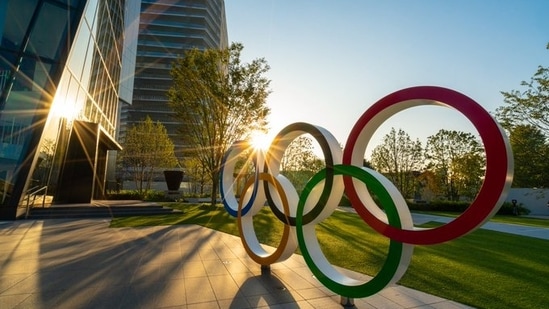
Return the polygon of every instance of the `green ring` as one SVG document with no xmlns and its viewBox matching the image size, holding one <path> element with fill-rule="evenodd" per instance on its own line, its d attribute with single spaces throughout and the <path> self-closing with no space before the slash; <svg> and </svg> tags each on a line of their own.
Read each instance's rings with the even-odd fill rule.
<svg viewBox="0 0 549 309">
<path fill-rule="evenodd" d="M 326 171 L 323 169 L 312 177 L 306 185 L 300 197 L 297 209 L 296 218 L 296 229 L 298 242 L 305 261 L 312 272 L 320 282 L 324 284 L 327 288 L 341 296 L 353 298 L 361 298 L 373 295 L 386 287 L 391 281 L 395 275 L 401 263 L 401 258 L 403 251 L 403 245 L 401 242 L 390 240 L 388 256 L 383 266 L 376 276 L 369 281 L 358 285 L 347 285 L 337 282 L 332 278 L 322 272 L 315 262 L 308 249 L 303 229 L 303 215 L 305 202 L 314 187 L 326 177 Z M 346 175 L 364 182 L 372 192 L 375 192 L 384 208 L 388 218 L 389 224 L 397 228 L 401 228 L 401 222 L 394 202 L 389 193 L 381 183 L 373 176 L 362 168 L 350 165 L 336 165 L 334 168 L 334 175 Z"/>
</svg>

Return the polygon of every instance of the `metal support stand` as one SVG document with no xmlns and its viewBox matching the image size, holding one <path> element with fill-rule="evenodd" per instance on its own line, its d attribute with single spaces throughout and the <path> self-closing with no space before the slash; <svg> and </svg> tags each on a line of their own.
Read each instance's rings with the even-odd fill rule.
<svg viewBox="0 0 549 309">
<path fill-rule="evenodd" d="M 270 274 L 271 270 L 271 269 L 270 265 L 261 265 L 261 273 L 262 275 L 266 274 Z"/>
<path fill-rule="evenodd" d="M 353 308 L 355 307 L 354 300 L 353 298 L 349 298 L 347 297 L 341 296 L 340 301 L 340 303 L 343 307 L 348 308 Z"/>
</svg>

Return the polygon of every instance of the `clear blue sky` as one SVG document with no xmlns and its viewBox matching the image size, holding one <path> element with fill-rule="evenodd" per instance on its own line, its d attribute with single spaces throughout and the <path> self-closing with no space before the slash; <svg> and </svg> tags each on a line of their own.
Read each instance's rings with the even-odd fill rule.
<svg viewBox="0 0 549 309">
<path fill-rule="evenodd" d="M 545 48 L 549 40 L 549 0 L 514 0 L 375 1 L 233 0 L 225 0 L 229 42 L 239 42 L 244 45 L 243 60 L 247 62 L 256 58 L 265 58 L 271 67 L 267 76 L 271 79 L 271 94 L 267 101 L 271 109 L 270 126 L 273 135 L 288 124 L 300 121 L 318 125 L 327 129 L 344 145 L 352 126 L 368 107 L 383 96 L 400 89 L 420 85 L 435 85 L 454 89 L 474 99 L 491 113 L 504 102 L 500 91 L 521 90 L 520 82 L 531 77 L 539 65 L 549 66 L 549 51 Z M 375 134 L 372 145 L 392 128 L 405 130 L 414 140 L 418 138 L 423 142 L 442 128 L 474 132 L 470 124 L 458 112 L 440 107 L 418 107 L 400 113 L 390 119 Z"/>
</svg>

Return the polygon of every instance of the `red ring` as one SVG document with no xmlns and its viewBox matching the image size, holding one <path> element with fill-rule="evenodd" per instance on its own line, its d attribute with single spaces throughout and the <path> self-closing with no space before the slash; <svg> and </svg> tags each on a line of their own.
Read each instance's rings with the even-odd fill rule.
<svg viewBox="0 0 549 309">
<path fill-rule="evenodd" d="M 513 173 L 513 162 L 511 150 L 507 137 L 499 125 L 488 112 L 472 99 L 458 92 L 445 88 L 430 86 L 420 86 L 400 90 L 388 95 L 381 99 L 368 109 L 359 119 L 351 131 L 343 155 L 343 164 L 362 166 L 363 159 L 369 139 L 378 127 L 391 116 L 404 109 L 415 106 L 424 105 L 436 105 L 454 108 L 468 118 L 479 133 L 485 149 L 486 157 L 486 169 L 484 182 L 476 198 L 465 212 L 447 224 L 432 229 L 414 230 L 405 230 L 393 227 L 375 217 L 363 204 L 350 177 L 344 177 L 345 190 L 353 206 L 365 222 L 378 232 L 391 239 L 409 244 L 424 245 L 441 243 L 464 235 L 474 230 L 492 217 L 501 206 L 511 185 Z"/>
</svg>

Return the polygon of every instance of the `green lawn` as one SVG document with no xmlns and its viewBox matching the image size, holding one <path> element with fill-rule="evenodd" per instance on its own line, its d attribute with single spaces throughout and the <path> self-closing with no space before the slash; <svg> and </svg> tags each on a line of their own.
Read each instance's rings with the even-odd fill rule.
<svg viewBox="0 0 549 309">
<path fill-rule="evenodd" d="M 415 247 L 411 263 L 406 273 L 399 284 L 479 308 L 544 308 L 549 302 L 549 241 L 484 230 L 478 230 L 459 239 L 438 245 Z M 332 264 L 374 276 L 387 256 L 388 240 L 373 231 L 355 214 L 343 212 L 336 212 L 317 227 L 317 234 L 325 255 Z M 228 215 L 222 207 L 181 204 L 170 204 L 170 206 L 183 210 L 184 214 L 143 217 L 114 218 L 110 227 L 185 224 L 198 224 L 231 234 L 238 235 L 236 220 Z M 266 206 L 254 219 L 258 238 L 265 244 L 276 246 L 283 227 Z M 515 218 L 517 223 L 526 218 Z"/>
</svg>

